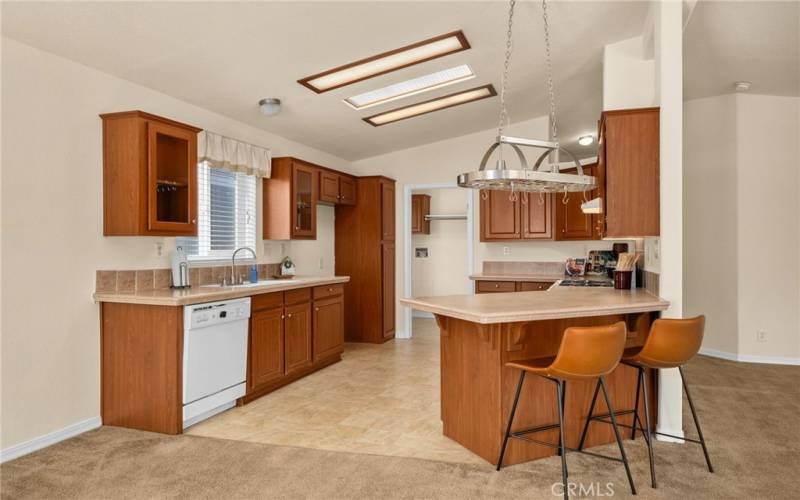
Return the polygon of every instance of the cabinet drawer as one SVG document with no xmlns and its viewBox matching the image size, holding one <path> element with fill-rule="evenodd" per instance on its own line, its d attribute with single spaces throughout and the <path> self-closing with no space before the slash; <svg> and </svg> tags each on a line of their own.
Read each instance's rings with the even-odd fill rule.
<svg viewBox="0 0 800 500">
<path fill-rule="evenodd" d="M 550 288 L 553 283 L 549 282 L 517 282 L 517 291 L 544 291 Z"/>
<path fill-rule="evenodd" d="M 339 295 L 343 294 L 343 286 L 340 282 L 336 284 L 326 285 L 314 287 L 313 294 L 314 301 L 316 300 Z"/>
<path fill-rule="evenodd" d="M 251 310 L 254 311 L 283 306 L 284 298 L 284 292 L 276 292 L 274 293 L 269 293 L 254 295 L 251 298 Z"/>
<path fill-rule="evenodd" d="M 516 283 L 512 281 L 476 281 L 476 293 L 484 293 L 507 292 L 512 292 L 516 291 Z"/>
<path fill-rule="evenodd" d="M 284 303 L 287 305 L 310 301 L 311 297 L 311 288 L 301 288 L 299 289 L 285 291 Z"/>
</svg>

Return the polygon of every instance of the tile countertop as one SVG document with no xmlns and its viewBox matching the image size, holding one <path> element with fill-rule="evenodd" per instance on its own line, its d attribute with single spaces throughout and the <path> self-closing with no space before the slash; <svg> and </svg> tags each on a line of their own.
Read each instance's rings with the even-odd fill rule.
<svg viewBox="0 0 800 500">
<path fill-rule="evenodd" d="M 558 275 L 552 274 L 533 274 L 493 273 L 479 273 L 468 276 L 470 279 L 476 281 L 524 281 L 547 282 L 555 282 L 565 278 L 564 274 L 562 273 Z"/>
<path fill-rule="evenodd" d="M 662 311 L 668 308 L 670 303 L 642 289 L 628 290 L 616 290 L 611 288 L 555 287 L 545 293 L 541 291 L 429 297 L 401 299 L 400 303 L 414 309 L 482 324 L 501 323 L 624 314 L 643 312 Z"/>
<path fill-rule="evenodd" d="M 349 282 L 349 276 L 299 276 L 289 281 L 284 281 L 279 283 L 249 286 L 225 287 L 213 285 L 195 285 L 188 289 L 166 289 L 144 290 L 132 292 L 100 292 L 94 294 L 94 301 L 99 302 L 106 302 L 170 306 L 181 306 L 250 296 L 260 294 L 317 286 Z"/>
</svg>

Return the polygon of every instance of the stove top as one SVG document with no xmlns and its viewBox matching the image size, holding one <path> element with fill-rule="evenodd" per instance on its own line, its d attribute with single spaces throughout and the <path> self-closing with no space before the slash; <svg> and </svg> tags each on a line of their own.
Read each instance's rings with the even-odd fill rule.
<svg viewBox="0 0 800 500">
<path fill-rule="evenodd" d="M 593 287 L 613 287 L 613 281 L 599 278 L 595 279 L 587 278 L 566 278 L 561 281 L 560 286 L 570 286 Z"/>
</svg>

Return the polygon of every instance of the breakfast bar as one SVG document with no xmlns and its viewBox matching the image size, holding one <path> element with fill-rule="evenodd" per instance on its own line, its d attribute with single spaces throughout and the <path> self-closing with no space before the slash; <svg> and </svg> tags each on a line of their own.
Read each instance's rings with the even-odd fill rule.
<svg viewBox="0 0 800 500">
<path fill-rule="evenodd" d="M 547 291 L 447 296 L 401 299 L 401 304 L 434 314 L 441 333 L 441 416 L 444 434 L 492 464 L 496 464 L 513 400 L 519 372 L 504 365 L 511 361 L 556 356 L 564 329 L 573 326 L 599 326 L 624 321 L 627 327 L 626 348 L 643 345 L 657 313 L 668 308 L 668 302 L 643 290 L 617 290 L 605 288 L 583 288 L 554 287 Z M 514 422 L 514 431 L 557 422 L 554 385 L 538 377 L 529 377 L 525 384 Z M 589 409 L 595 381 L 570 382 L 565 398 L 565 440 L 568 447 L 576 447 Z M 620 365 L 607 379 L 611 398 L 616 410 L 633 408 L 637 377 L 636 369 Z M 552 448 L 512 440 L 505 454 L 504 464 L 520 463 L 556 454 Z M 614 442 L 612 426 L 592 425 L 589 431 L 585 447 Z M 558 430 L 554 429 L 540 434 L 540 439 L 552 442 L 558 441 Z M 648 390 L 654 402 L 656 377 L 651 375 Z M 651 422 L 655 425 L 657 410 L 653 404 L 650 408 Z M 594 413 L 607 411 L 605 404 L 598 403 Z M 633 416 L 627 415 L 618 420 L 629 425 Z"/>
</svg>

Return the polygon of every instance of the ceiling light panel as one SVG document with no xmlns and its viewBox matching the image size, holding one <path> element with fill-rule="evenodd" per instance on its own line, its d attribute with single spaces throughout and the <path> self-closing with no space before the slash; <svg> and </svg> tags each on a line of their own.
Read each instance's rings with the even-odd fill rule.
<svg viewBox="0 0 800 500">
<path fill-rule="evenodd" d="M 321 93 L 383 74 L 470 48 L 468 41 L 460 30 L 435 37 L 342 66 L 298 80 L 298 82 L 315 92 Z"/>
<path fill-rule="evenodd" d="M 364 118 L 364 120 L 374 126 L 379 126 L 447 108 L 498 95 L 491 84 L 463 91 L 400 108 Z"/>
<path fill-rule="evenodd" d="M 344 99 L 345 103 L 357 110 L 364 109 L 446 86 L 472 79 L 475 75 L 469 66 L 465 64 L 453 68 L 447 69 L 395 84 Z"/>
</svg>

